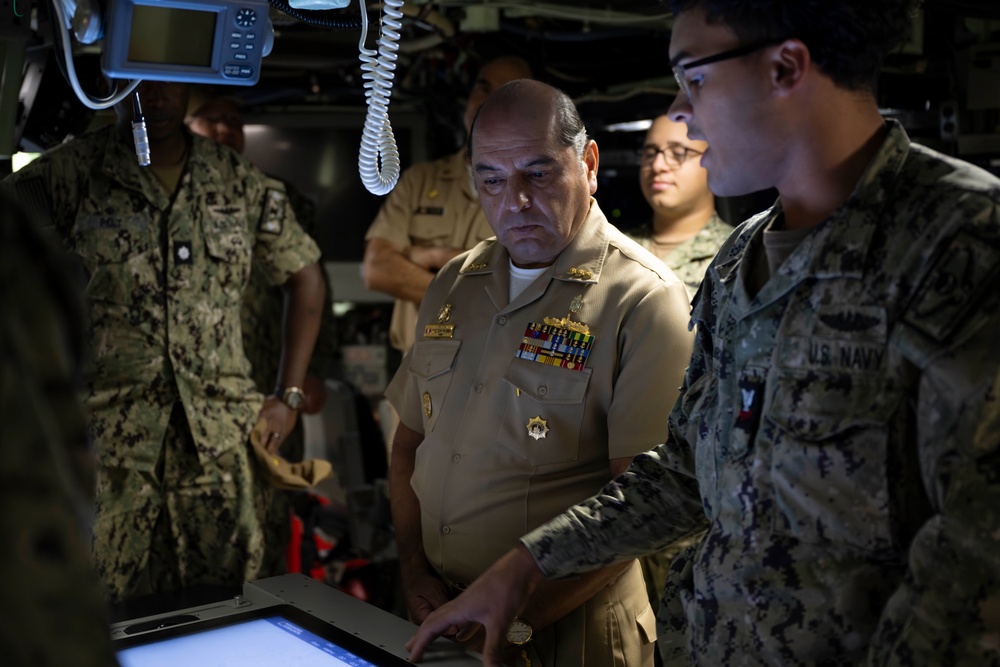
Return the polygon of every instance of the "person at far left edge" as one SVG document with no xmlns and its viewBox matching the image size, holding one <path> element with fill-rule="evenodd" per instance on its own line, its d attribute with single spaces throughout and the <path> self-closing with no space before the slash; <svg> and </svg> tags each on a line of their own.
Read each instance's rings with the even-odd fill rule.
<svg viewBox="0 0 1000 667">
<path fill-rule="evenodd" d="M 90 355 L 84 378 L 90 433 L 98 458 L 93 551 L 95 566 L 113 602 L 200 585 L 235 586 L 271 573 L 262 571 L 264 508 L 272 494 L 255 469 L 247 442 L 257 421 L 267 421 L 269 451 L 277 452 L 296 422 L 298 401 L 319 326 L 325 289 L 317 245 L 300 230 L 281 183 L 269 178 L 236 153 L 188 132 L 184 124 L 189 87 L 180 83 L 144 82 L 138 89 L 149 137 L 151 165 L 138 166 L 131 134 L 133 106 L 131 97 L 115 107 L 117 123 L 81 136 L 49 152 L 5 180 L 18 199 L 44 219 L 79 264 L 89 306 Z M 285 290 L 287 303 L 281 360 L 276 385 L 285 388 L 281 395 L 262 396 L 255 388 L 243 348 L 240 319 L 244 291 L 255 264 Z"/>
</svg>

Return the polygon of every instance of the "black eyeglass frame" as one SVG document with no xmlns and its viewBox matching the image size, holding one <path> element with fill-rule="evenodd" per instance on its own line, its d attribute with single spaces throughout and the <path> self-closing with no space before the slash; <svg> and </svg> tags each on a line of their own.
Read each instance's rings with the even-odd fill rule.
<svg viewBox="0 0 1000 667">
<path fill-rule="evenodd" d="M 678 63 L 671 66 L 675 79 L 681 91 L 690 99 L 691 95 L 688 83 L 685 76 L 686 71 L 698 67 L 745 56 L 768 47 L 782 43 L 786 39 L 773 39 L 744 45 L 683 64 Z"/>
<path fill-rule="evenodd" d="M 693 148 L 676 144 L 672 146 L 660 147 L 649 144 L 639 148 L 636 152 L 638 161 L 641 167 L 653 166 L 658 156 L 662 154 L 668 166 L 674 168 L 678 168 L 693 158 L 702 155 L 704 151 L 699 151 Z M 683 151 L 684 157 L 679 160 L 672 154 L 668 159 L 667 154 Z M 648 151 L 656 151 L 649 160 L 644 159 L 644 154 Z"/>
</svg>

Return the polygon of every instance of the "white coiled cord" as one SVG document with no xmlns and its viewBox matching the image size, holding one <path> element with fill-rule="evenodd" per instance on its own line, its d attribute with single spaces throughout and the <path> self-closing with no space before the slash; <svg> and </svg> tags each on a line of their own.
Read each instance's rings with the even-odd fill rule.
<svg viewBox="0 0 1000 667">
<path fill-rule="evenodd" d="M 110 108 L 127 98 L 140 84 L 141 80 L 130 80 L 124 91 L 118 92 L 117 89 L 106 98 L 91 98 L 82 88 L 79 82 L 74 63 L 70 33 L 67 27 L 68 21 L 61 0 L 52 0 L 52 6 L 56 15 L 61 37 L 61 46 L 63 50 L 66 68 L 66 77 L 74 92 L 82 104 L 93 110 L 101 110 Z"/>
<path fill-rule="evenodd" d="M 378 51 L 365 48 L 368 24 L 365 0 L 360 0 L 361 7 L 362 29 L 359 47 L 362 74 L 367 102 L 367 110 L 359 153 L 359 173 L 362 181 L 369 192 L 378 195 L 388 194 L 396 184 L 400 171 L 400 163 L 398 151 L 388 115 L 388 105 L 391 94 L 400 36 L 403 0 L 386 0 L 380 36 L 377 42 Z"/>
</svg>

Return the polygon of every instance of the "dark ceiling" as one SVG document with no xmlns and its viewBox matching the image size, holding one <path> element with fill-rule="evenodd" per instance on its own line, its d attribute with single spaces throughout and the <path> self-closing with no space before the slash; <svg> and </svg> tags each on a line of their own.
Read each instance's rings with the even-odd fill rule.
<svg viewBox="0 0 1000 667">
<path fill-rule="evenodd" d="M 590 122 L 604 124 L 645 117 L 665 108 L 676 89 L 666 63 L 672 21 L 666 3 L 658 0 L 620 0 L 601 2 L 574 0 L 493 0 L 489 3 L 460 0 L 406 3 L 392 105 L 419 109 L 434 122 L 460 127 L 462 101 L 479 61 L 501 52 L 522 55 L 535 65 L 541 78 L 569 92 Z M 926 0 L 911 47 L 889 59 L 880 93 L 882 106 L 906 113 L 937 113 L 941 102 L 963 98 L 966 81 L 962 70 L 972 51 L 986 43 L 1000 44 L 1000 3 L 995 0 Z M 359 29 L 335 30 L 308 25 L 271 8 L 276 34 L 274 51 L 264 62 L 261 82 L 253 88 L 241 91 L 251 110 L 260 106 L 363 105 L 358 58 Z M 357 16 L 356 2 L 346 9 L 324 12 L 320 16 Z M 375 32 L 381 5 L 368 4 Z M 376 36 L 370 33 L 367 43 L 371 47 Z"/>
</svg>

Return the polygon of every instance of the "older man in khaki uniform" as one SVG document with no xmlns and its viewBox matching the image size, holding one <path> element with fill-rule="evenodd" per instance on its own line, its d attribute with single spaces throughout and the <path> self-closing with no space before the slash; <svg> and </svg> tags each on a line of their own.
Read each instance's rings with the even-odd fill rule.
<svg viewBox="0 0 1000 667">
<path fill-rule="evenodd" d="M 523 534 L 601 487 L 641 452 L 667 435 L 665 416 L 675 396 L 692 343 L 687 329 L 688 299 L 683 284 L 653 256 L 611 226 L 591 196 L 596 189 L 598 154 L 570 100 L 560 91 L 535 81 L 517 81 L 500 88 L 482 107 L 469 142 L 471 162 L 485 213 L 496 235 L 448 264 L 431 285 L 420 309 L 416 343 L 386 393 L 402 417 L 393 448 L 391 471 L 392 504 L 410 613 L 418 622 L 475 578 Z M 537 667 L 653 664 L 654 623 L 639 566 L 633 561 L 540 591 L 510 629 L 510 659 Z M 653 378 L 663 382 L 654 392 L 648 389 Z"/>
<path fill-rule="evenodd" d="M 396 349 L 407 352 L 414 342 L 413 334 L 418 307 L 433 276 L 446 262 L 493 234 L 483 213 L 468 167 L 464 149 L 434 161 L 414 165 L 404 172 L 367 232 L 363 271 L 365 283 L 368 288 L 388 293 L 396 298 L 390 328 L 390 342 Z M 467 132 L 478 109 L 493 90 L 512 80 L 532 77 L 532 71 L 527 62 L 517 57 L 505 56 L 486 62 L 479 71 L 464 112 L 464 124 Z"/>
<path fill-rule="evenodd" d="M 37 202 L 66 248 L 78 258 L 87 281 L 92 347 L 85 375 L 90 434 L 99 458 L 94 545 L 95 564 L 114 600 L 201 584 L 236 585 L 261 575 L 263 506 L 270 496 L 256 476 L 246 443 L 256 421 L 264 419 L 272 435 L 270 447 L 275 452 L 296 422 L 296 392 L 265 398 L 256 392 L 242 344 L 240 312 L 252 265 L 259 264 L 274 283 L 289 286 L 289 319 L 278 385 L 301 388 L 319 324 L 324 290 L 317 246 L 298 227 L 282 187 L 232 151 L 187 132 L 183 124 L 187 92 L 185 85 L 147 82 L 140 89 L 150 137 L 152 165 L 138 167 L 130 135 L 131 105 L 118 105 L 119 122 L 60 146 L 13 175 L 9 183 L 22 201 Z"/>
</svg>

